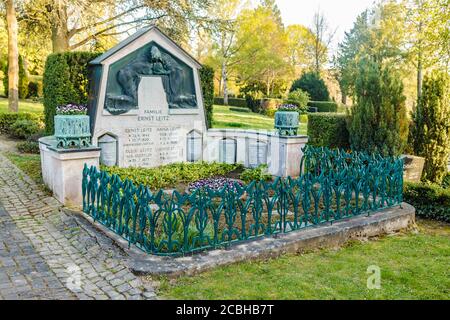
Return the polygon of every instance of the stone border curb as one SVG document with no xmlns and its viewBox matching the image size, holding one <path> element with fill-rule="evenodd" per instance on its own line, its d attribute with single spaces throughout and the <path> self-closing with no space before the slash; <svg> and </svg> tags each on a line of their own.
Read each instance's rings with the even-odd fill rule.
<svg viewBox="0 0 450 320">
<path fill-rule="evenodd" d="M 107 228 L 99 223 L 83 212 L 64 209 L 70 213 L 90 223 L 98 230 L 110 237 L 129 257 L 128 261 L 129 267 L 135 274 L 144 275 L 165 275 L 173 277 L 185 274 L 190 275 L 205 271 L 215 267 L 248 260 L 271 258 L 287 253 L 298 253 L 313 249 L 323 248 L 338 247 L 353 239 L 364 239 L 411 228 L 415 226 L 415 207 L 403 202 L 402 205 L 389 208 L 373 213 L 369 216 L 365 215 L 346 219 L 329 224 L 325 224 L 271 237 L 255 239 L 244 243 L 232 245 L 229 249 L 218 249 L 181 257 L 162 257 L 148 254 L 131 245 L 129 248 L 128 241 L 117 235 Z"/>
</svg>

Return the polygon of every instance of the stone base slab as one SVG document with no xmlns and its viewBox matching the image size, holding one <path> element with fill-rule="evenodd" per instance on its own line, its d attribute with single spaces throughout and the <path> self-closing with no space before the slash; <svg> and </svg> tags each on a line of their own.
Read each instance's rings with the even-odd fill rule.
<svg viewBox="0 0 450 320">
<path fill-rule="evenodd" d="M 185 274 L 190 275 L 205 271 L 215 267 L 243 261 L 276 257 L 282 254 L 291 253 L 297 253 L 320 248 L 335 248 L 343 245 L 350 240 L 360 240 L 413 228 L 415 224 L 415 207 L 403 202 L 402 205 L 386 209 L 366 215 L 345 219 L 331 224 L 325 224 L 271 237 L 257 239 L 243 243 L 233 245 L 227 249 L 218 249 L 181 257 L 165 257 L 148 254 L 133 246 L 129 247 L 128 242 L 98 222 L 94 222 L 90 216 L 82 212 L 69 211 L 79 220 L 92 224 L 100 231 L 108 236 L 129 255 L 128 263 L 130 268 L 134 273 L 142 275 L 165 275 L 173 277 Z"/>
<path fill-rule="evenodd" d="M 43 179 L 46 186 L 52 191 L 55 198 L 60 202 L 67 206 L 71 206 L 80 208 L 82 205 L 82 174 L 85 163 L 89 167 L 94 166 L 99 167 L 100 148 L 92 147 L 68 149 L 64 149 L 56 148 L 56 139 L 52 136 L 48 137 L 43 137 L 39 139 L 39 144 L 41 159 L 41 164 Z"/>
</svg>

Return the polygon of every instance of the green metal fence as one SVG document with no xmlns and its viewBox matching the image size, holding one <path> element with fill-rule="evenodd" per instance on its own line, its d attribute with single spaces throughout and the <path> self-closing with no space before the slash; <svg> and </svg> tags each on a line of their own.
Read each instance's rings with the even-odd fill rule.
<svg viewBox="0 0 450 320">
<path fill-rule="evenodd" d="M 265 236 L 294 231 L 313 225 L 328 223 L 345 218 L 356 216 L 400 204 L 402 200 L 403 178 L 403 163 L 401 159 L 389 158 L 361 153 L 347 153 L 343 151 L 309 147 L 303 149 L 304 155 L 302 162 L 303 174 L 297 178 L 277 178 L 274 182 L 254 181 L 244 186 L 224 187 L 220 192 L 205 188 L 189 193 L 168 193 L 163 190 L 152 192 L 144 185 L 135 185 L 128 179 L 123 181 L 116 175 L 111 175 L 94 167 L 84 167 L 82 186 L 84 212 L 133 244 L 146 252 L 157 255 L 180 255 L 213 248 L 226 247 L 233 243 L 241 242 Z"/>
</svg>

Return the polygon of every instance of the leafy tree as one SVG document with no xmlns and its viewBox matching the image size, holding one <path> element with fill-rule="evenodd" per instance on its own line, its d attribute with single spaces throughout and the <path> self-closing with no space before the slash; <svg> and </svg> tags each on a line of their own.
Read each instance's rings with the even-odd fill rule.
<svg viewBox="0 0 450 320">
<path fill-rule="evenodd" d="M 286 29 L 288 45 L 288 57 L 291 65 L 294 69 L 296 74 L 301 74 L 301 71 L 306 70 L 314 70 L 315 62 L 315 54 L 314 56 L 316 40 L 314 36 L 310 30 L 306 27 L 302 25 L 289 25 Z"/>
<path fill-rule="evenodd" d="M 328 52 L 328 48 L 331 43 L 335 33 L 337 29 L 332 31 L 329 26 L 326 18 L 322 12 L 319 10 L 313 15 L 313 23 L 310 30 L 314 37 L 314 70 L 319 75 L 323 64 L 327 62 L 328 58 L 327 56 Z"/>
<path fill-rule="evenodd" d="M 239 62 L 236 66 L 236 72 L 239 76 L 238 82 L 243 83 L 259 81 L 265 83 L 265 96 L 282 96 L 286 90 L 286 85 L 292 74 L 292 70 L 287 59 L 287 36 L 282 25 L 280 25 L 276 15 L 271 7 L 263 6 L 259 6 L 252 10 L 247 9 L 242 11 L 238 18 L 238 41 L 241 45 L 237 58 Z"/>
<path fill-rule="evenodd" d="M 405 97 L 402 92 L 403 88 L 399 73 L 389 65 L 384 65 L 376 61 L 376 59 L 369 57 L 364 57 L 359 63 L 357 77 L 355 87 L 356 105 L 353 106 L 351 113 L 351 119 L 349 127 L 351 147 L 355 150 L 363 150 L 371 152 L 378 152 L 384 155 L 400 155 L 406 144 L 408 127 L 407 122 L 405 102 Z"/>
<path fill-rule="evenodd" d="M 336 71 L 336 77 L 339 83 L 343 97 L 343 103 L 346 103 L 346 96 L 354 96 L 355 87 L 360 59 L 368 55 L 371 56 L 377 62 L 389 61 L 396 64 L 398 68 L 405 67 L 405 54 L 403 46 L 405 39 L 404 17 L 405 13 L 402 5 L 392 2 L 386 2 L 377 4 L 371 8 L 361 13 L 357 18 L 350 32 L 346 32 L 344 39 L 339 45 L 338 52 L 334 60 Z"/>
<path fill-rule="evenodd" d="M 290 92 L 292 92 L 298 89 L 305 91 L 309 94 L 311 100 L 316 101 L 329 101 L 329 93 L 324 81 L 320 77 L 316 72 L 308 72 L 303 74 L 300 78 L 294 81 L 291 87 Z"/>
<path fill-rule="evenodd" d="M 425 165 L 423 175 L 423 180 L 434 182 L 440 184 L 442 181 L 447 171 L 447 164 L 450 152 L 450 78 L 447 72 L 437 71 L 437 69 L 424 78 L 423 91 L 416 109 L 413 115 L 413 124 L 411 129 L 412 133 L 414 151 L 417 155 L 425 157 Z"/>
<path fill-rule="evenodd" d="M 53 52 L 61 52 L 83 48 L 87 45 L 96 46 L 100 38 L 112 37 L 129 32 L 145 25 L 156 24 L 166 31 L 172 38 L 186 41 L 191 27 L 212 22 L 202 15 L 209 6 L 212 0 L 181 0 L 165 1 L 143 0 L 127 0 L 123 1 L 113 0 L 27 0 L 21 12 L 21 17 L 26 23 L 28 30 L 37 30 L 51 39 Z"/>
<path fill-rule="evenodd" d="M 407 40 L 409 49 L 408 52 L 417 72 L 417 99 L 420 99 L 422 90 L 422 83 L 423 71 L 430 67 L 438 65 L 447 68 L 450 60 L 450 30 L 449 26 L 446 22 L 450 21 L 450 9 L 448 0 L 404 0 L 403 3 L 407 11 L 406 20 L 406 27 L 408 36 Z"/>
<path fill-rule="evenodd" d="M 234 70 L 236 65 L 239 61 L 237 54 L 242 46 L 242 38 L 238 42 L 236 20 L 241 4 L 241 0 L 218 0 L 215 6 L 211 7 L 210 11 L 210 15 L 216 18 L 219 18 L 222 22 L 217 24 L 210 32 L 211 38 L 213 42 L 212 51 L 212 58 L 213 64 L 220 68 L 219 85 L 219 96 L 222 91 L 224 99 L 224 104 L 228 106 L 228 86 L 229 76 Z"/>
</svg>

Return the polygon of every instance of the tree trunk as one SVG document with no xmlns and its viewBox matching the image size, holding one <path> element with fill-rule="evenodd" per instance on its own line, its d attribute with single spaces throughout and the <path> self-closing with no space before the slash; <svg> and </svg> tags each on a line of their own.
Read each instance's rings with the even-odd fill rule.
<svg viewBox="0 0 450 320">
<path fill-rule="evenodd" d="M 227 67 L 225 62 L 223 62 L 222 65 L 222 75 L 223 87 L 224 105 L 228 105 L 228 95 L 227 78 Z"/>
<path fill-rule="evenodd" d="M 420 99 L 422 95 L 422 89 L 423 73 L 422 58 L 422 54 L 419 50 L 418 57 L 417 76 L 417 101 L 419 102 Z"/>
<path fill-rule="evenodd" d="M 422 73 L 423 69 L 422 58 L 422 22 L 420 22 L 418 28 L 419 35 L 418 46 L 418 51 L 417 60 L 418 58 L 417 65 L 417 102 L 418 104 L 422 94 L 422 80 L 423 76 Z"/>
<path fill-rule="evenodd" d="M 7 18 L 8 40 L 8 104 L 10 112 L 18 112 L 18 85 L 19 81 L 18 50 L 18 27 L 15 8 L 14 5 L 14 0 L 7 0 L 6 3 Z"/>
<path fill-rule="evenodd" d="M 69 33 L 67 24 L 68 24 L 67 6 L 60 0 L 55 0 L 55 7 L 52 9 L 57 11 L 54 12 L 54 17 L 51 29 L 52 34 L 51 36 L 53 53 L 56 53 L 69 51 Z"/>
</svg>

